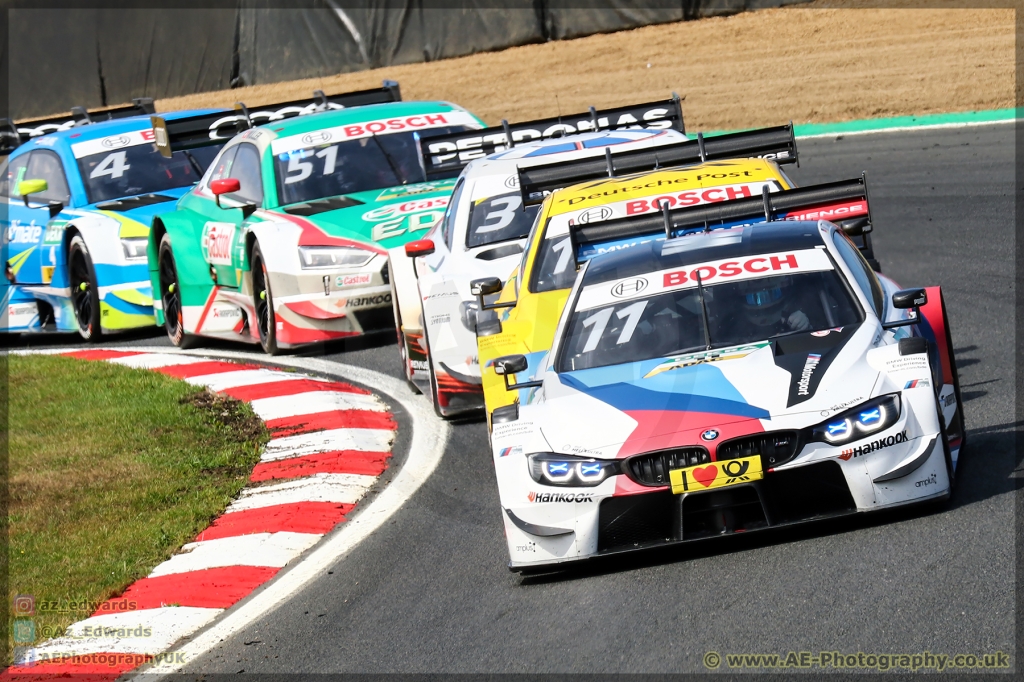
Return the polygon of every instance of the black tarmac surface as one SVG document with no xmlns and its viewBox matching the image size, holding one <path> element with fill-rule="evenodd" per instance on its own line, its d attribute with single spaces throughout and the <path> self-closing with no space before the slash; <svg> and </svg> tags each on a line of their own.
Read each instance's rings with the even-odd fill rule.
<svg viewBox="0 0 1024 682">
<path fill-rule="evenodd" d="M 390 522 L 285 605 L 186 667 L 191 673 L 456 672 L 704 672 L 707 651 L 721 654 L 720 672 L 728 671 L 725 654 L 799 652 L 988 654 L 1014 651 L 1015 571 L 1013 476 L 1015 466 L 1014 363 L 1014 126 L 1001 125 L 800 140 L 801 169 L 786 168 L 798 185 L 854 177 L 867 169 L 875 223 L 875 249 L 884 271 L 905 286 L 941 285 L 947 302 L 971 442 L 960 460 L 954 497 L 947 506 L 878 514 L 640 554 L 554 576 L 524 578 L 509 572 L 495 482 L 483 422 L 455 424 L 448 450 L 434 474 Z M 387 334 L 344 348 L 317 349 L 330 359 L 401 376 L 394 336 Z M 123 343 L 166 345 L 165 337 L 136 337 Z M 248 349 L 212 343 L 211 348 Z"/>
</svg>

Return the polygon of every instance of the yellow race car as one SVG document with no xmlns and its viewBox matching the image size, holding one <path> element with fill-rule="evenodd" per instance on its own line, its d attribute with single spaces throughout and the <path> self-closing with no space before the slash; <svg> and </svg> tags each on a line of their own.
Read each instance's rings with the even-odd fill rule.
<svg viewBox="0 0 1024 682">
<path fill-rule="evenodd" d="M 573 242 L 570 227 L 650 213 L 654 219 L 663 210 L 762 195 L 795 187 L 779 166 L 799 160 L 791 125 L 688 141 L 698 154 L 695 164 L 670 166 L 677 159 L 686 161 L 686 154 L 666 155 L 664 150 L 645 150 L 632 160 L 623 155 L 520 170 L 519 182 L 525 204 L 543 202 L 520 263 L 503 287 L 496 276 L 474 281 L 471 288 L 481 310 L 477 327 L 478 347 L 488 423 L 504 422 L 503 410 L 517 401 L 518 391 L 507 391 L 505 378 L 494 371 L 494 359 L 507 355 L 525 355 L 530 366 L 518 376 L 531 377 L 539 360 L 551 348 L 556 326 L 577 273 L 577 263 L 593 256 L 656 239 L 659 235 L 579 246 Z M 859 235 L 859 248 L 873 263 L 868 224 L 865 220 L 865 232 Z M 823 213 L 821 217 L 838 221 L 845 217 L 842 204 L 836 204 L 834 214 Z M 848 231 L 858 233 L 854 224 Z"/>
</svg>

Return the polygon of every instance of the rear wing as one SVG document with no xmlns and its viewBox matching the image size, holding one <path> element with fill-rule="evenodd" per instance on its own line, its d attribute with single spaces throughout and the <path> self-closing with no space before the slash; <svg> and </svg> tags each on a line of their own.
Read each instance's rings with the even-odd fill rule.
<svg viewBox="0 0 1024 682">
<path fill-rule="evenodd" d="M 237 134 L 255 126 L 298 116 L 319 112 L 401 101 L 400 85 L 395 81 L 385 80 L 380 88 L 330 95 L 326 95 L 320 90 L 314 90 L 312 98 L 265 105 L 251 109 L 241 102 L 235 104 L 234 109 L 167 120 L 159 115 L 151 117 L 157 148 L 168 159 L 174 152 L 212 145 L 223 144 Z"/>
<path fill-rule="evenodd" d="M 779 164 L 798 163 L 799 159 L 793 127 L 791 123 L 786 125 L 728 134 L 706 138 L 700 133 L 693 139 L 673 144 L 615 153 L 611 147 L 606 147 L 604 157 L 593 157 L 551 164 L 520 167 L 519 172 L 519 184 L 525 206 L 540 203 L 547 193 L 572 185 L 593 180 L 717 160 L 748 158 L 768 158 Z"/>
<path fill-rule="evenodd" d="M 624 239 L 662 234 L 670 238 L 698 230 L 706 231 L 719 227 L 730 227 L 776 221 L 814 220 L 825 219 L 834 222 L 850 235 L 865 235 L 873 230 L 865 172 L 862 177 L 770 193 L 766 186 L 762 196 L 717 202 L 652 213 L 596 223 L 571 225 L 569 229 L 574 253 L 578 262 L 590 257 L 596 245 Z"/>
<path fill-rule="evenodd" d="M 132 104 L 101 111 L 90 111 L 80 106 L 72 107 L 70 117 L 65 115 L 16 123 L 10 119 L 0 119 L 0 155 L 6 155 L 31 138 L 91 123 L 156 113 L 152 98 L 133 98 Z"/>
<path fill-rule="evenodd" d="M 637 127 L 686 131 L 679 96 L 673 93 L 672 99 L 625 106 L 606 110 L 598 110 L 591 106 L 587 112 L 565 116 L 514 123 L 503 120 L 501 126 L 425 137 L 420 139 L 420 148 L 427 180 L 457 176 L 470 161 L 507 149 L 519 143 L 600 130 L 613 130 Z"/>
</svg>

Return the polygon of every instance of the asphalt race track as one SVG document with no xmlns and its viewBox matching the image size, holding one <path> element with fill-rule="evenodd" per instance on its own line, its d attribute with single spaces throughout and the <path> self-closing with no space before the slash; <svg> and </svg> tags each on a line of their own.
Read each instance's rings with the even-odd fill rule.
<svg viewBox="0 0 1024 682">
<path fill-rule="evenodd" d="M 497 493 L 483 422 L 456 424 L 444 459 L 434 474 L 390 522 L 282 607 L 184 668 L 192 673 L 381 672 L 704 672 L 704 653 L 838 652 L 984 654 L 1014 651 L 1014 374 L 1014 125 L 985 126 L 800 140 L 801 169 L 786 168 L 800 185 L 857 176 L 867 169 L 875 222 L 874 247 L 885 272 L 905 286 L 941 284 L 946 295 L 969 430 L 969 444 L 960 461 L 954 498 L 949 506 L 880 514 L 842 521 L 715 540 L 594 564 L 558 575 L 523 578 L 508 571 Z M 393 334 L 348 348 L 326 347 L 327 358 L 400 376 Z M 167 344 L 165 336 L 134 337 L 126 343 Z"/>
</svg>

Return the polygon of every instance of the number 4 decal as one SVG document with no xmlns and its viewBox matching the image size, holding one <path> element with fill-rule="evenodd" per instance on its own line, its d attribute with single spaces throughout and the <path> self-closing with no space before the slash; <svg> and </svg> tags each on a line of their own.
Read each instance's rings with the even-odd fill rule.
<svg viewBox="0 0 1024 682">
<path fill-rule="evenodd" d="M 89 175 L 90 179 L 95 179 L 108 176 L 112 179 L 118 179 L 122 177 L 125 171 L 131 167 L 126 162 L 126 151 L 122 150 L 107 155 L 103 160 Z"/>
</svg>

